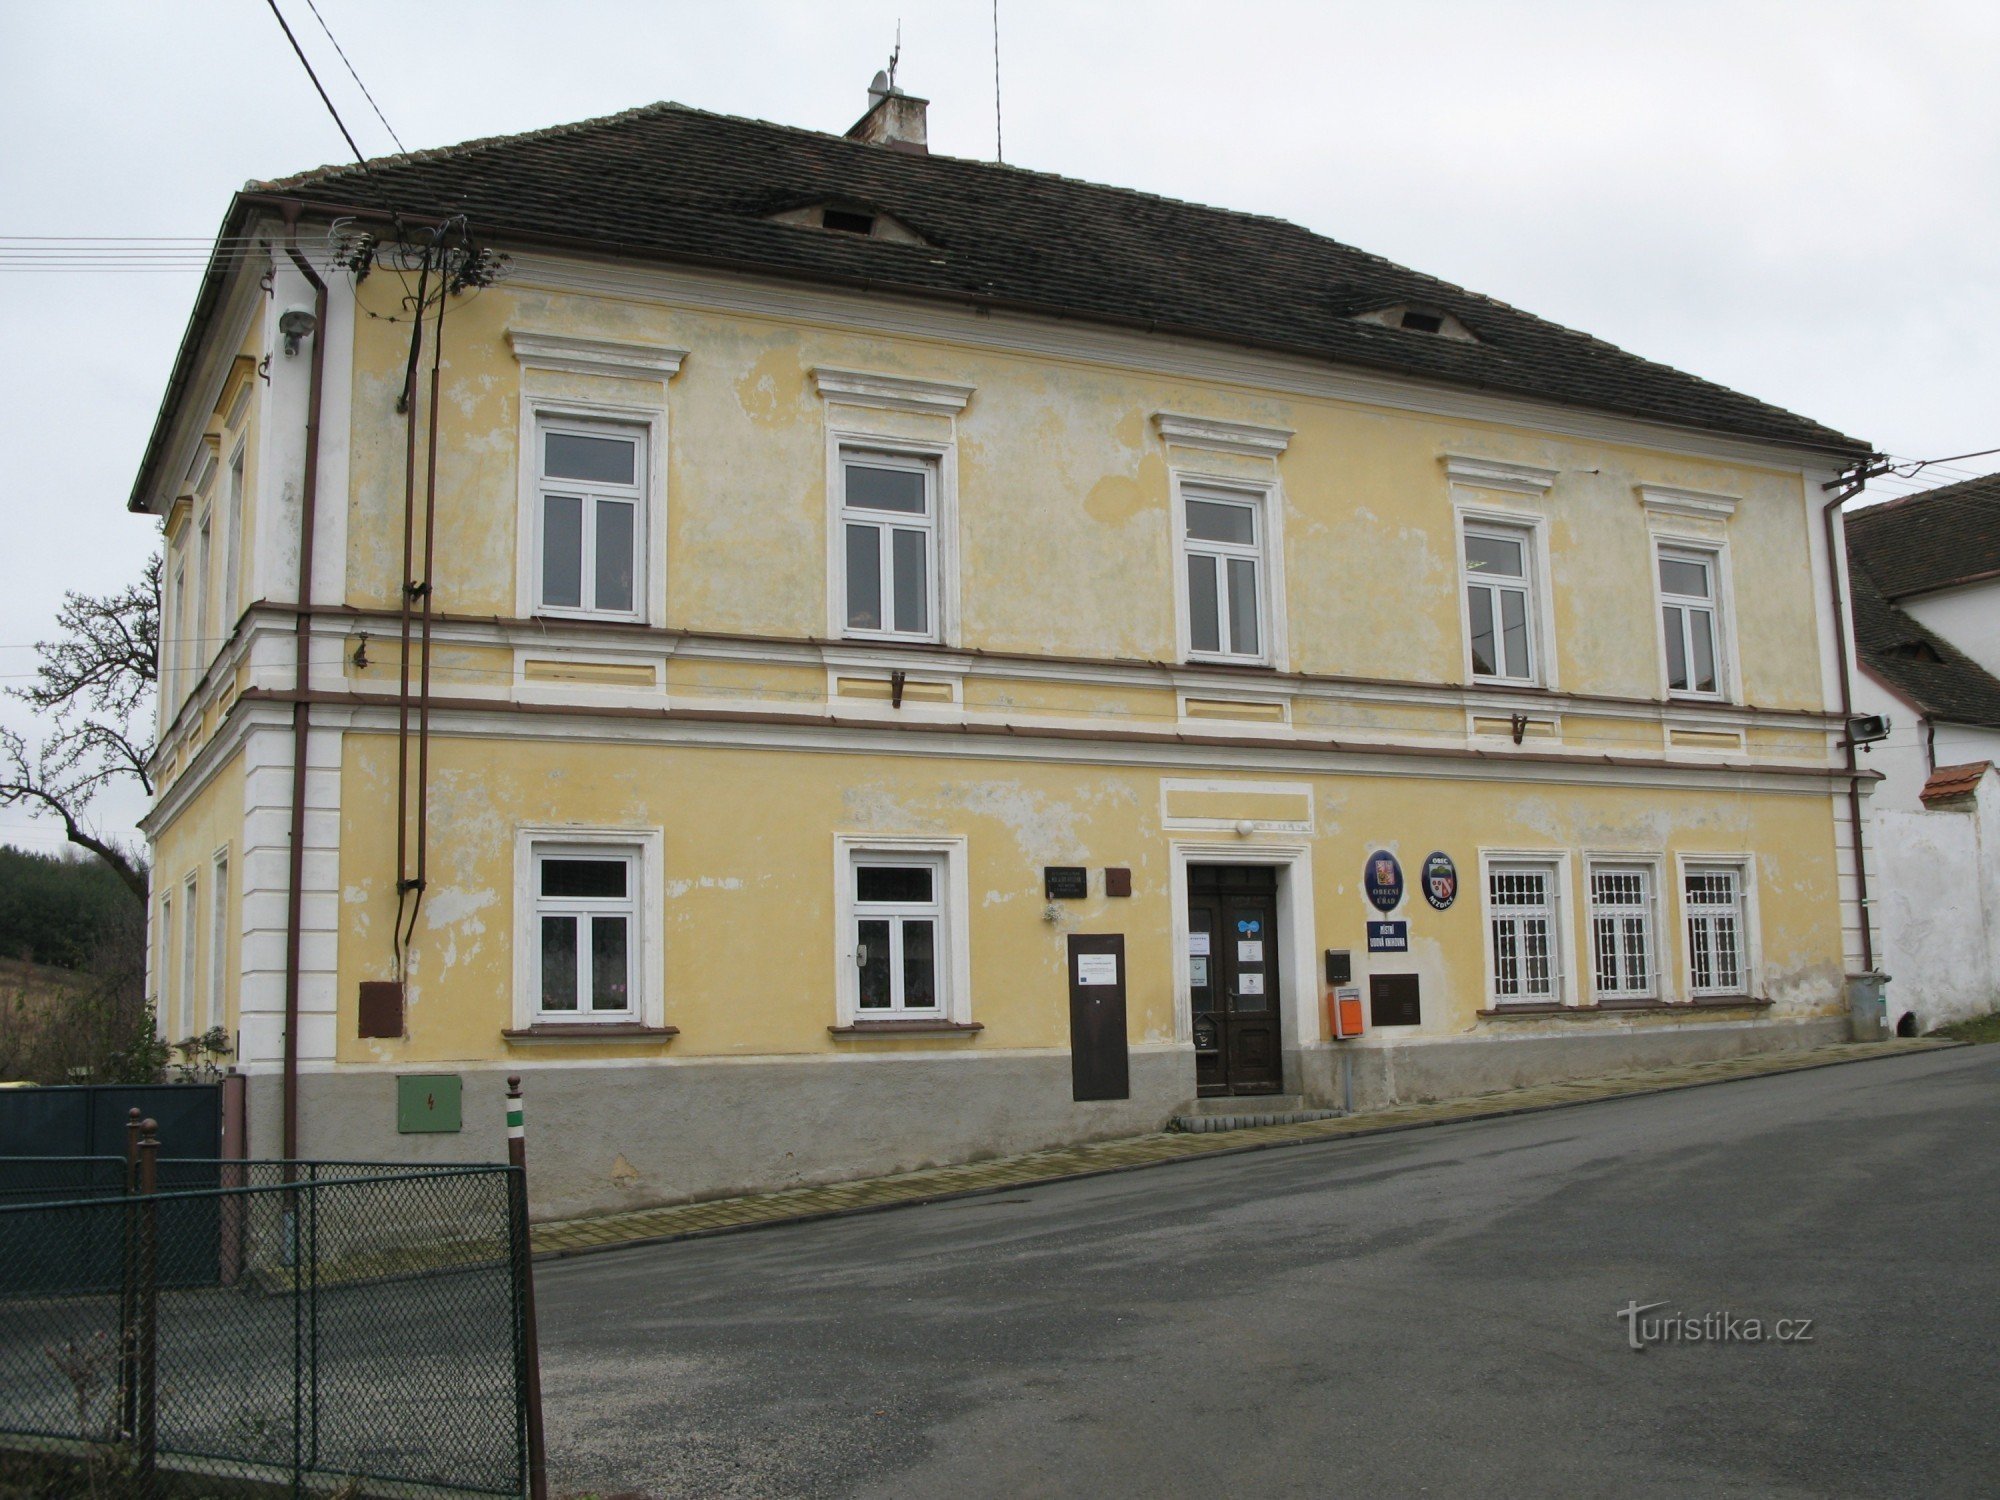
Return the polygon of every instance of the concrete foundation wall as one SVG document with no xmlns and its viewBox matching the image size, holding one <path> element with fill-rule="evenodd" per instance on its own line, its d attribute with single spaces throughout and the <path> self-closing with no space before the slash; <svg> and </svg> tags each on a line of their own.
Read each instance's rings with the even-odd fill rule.
<svg viewBox="0 0 2000 1500">
<path fill-rule="evenodd" d="M 626 1066 L 544 1066 L 517 1069 L 524 1079 L 532 1206 L 535 1218 L 571 1217 L 870 1176 L 1158 1130 L 1192 1095 L 1193 1059 L 1187 1048 L 1133 1049 L 1130 1100 L 1074 1102 L 1068 1053 L 954 1057 L 909 1056 L 823 1061 L 769 1060 Z M 452 1134 L 398 1134 L 396 1127 L 396 1074 L 385 1071 L 314 1072 L 301 1077 L 302 1154 L 327 1160 L 504 1161 L 503 1101 L 508 1070 L 463 1070 L 463 1130 Z M 281 1115 L 280 1078 L 263 1074 L 250 1082 L 251 1154 L 275 1155 Z"/>
<path fill-rule="evenodd" d="M 1192 1099 L 1193 1058 L 1185 1048 L 1151 1048 L 1131 1054 L 1131 1099 L 1075 1103 L 1067 1053 L 597 1066 L 547 1065 L 524 1069 L 533 1214 L 542 1219 L 580 1216 L 871 1176 L 1159 1130 Z M 1656 1025 L 1631 1031 L 1504 1037 L 1352 1048 L 1354 1105 L 1359 1109 L 1484 1093 L 1618 1071 L 1822 1045 L 1845 1039 L 1844 1018 Z M 503 1105 L 506 1070 L 463 1071 L 463 1129 L 457 1133 L 398 1134 L 395 1072 L 309 1072 L 301 1081 L 302 1154 L 314 1158 L 432 1162 L 505 1160 Z M 1287 1054 L 1286 1085 L 1318 1108 L 1341 1104 L 1340 1051 L 1329 1047 Z M 250 1083 L 251 1154 L 275 1155 L 282 1106 L 279 1077 L 261 1074 Z"/>
<path fill-rule="evenodd" d="M 1485 1035 L 1460 1040 L 1351 1047 L 1353 1104 L 1359 1110 L 1489 1093 L 1576 1078 L 1739 1056 L 1757 1052 L 1800 1050 L 1848 1040 L 1848 1023 L 1844 1018 L 1823 1018 L 1724 1022 L 1699 1020 L 1620 1031 L 1603 1030 L 1601 1020 L 1571 1023 L 1577 1034 L 1516 1037 Z M 1339 1108 L 1342 1098 L 1341 1047 L 1337 1044 L 1287 1055 L 1287 1077 L 1299 1079 L 1309 1105 Z"/>
</svg>

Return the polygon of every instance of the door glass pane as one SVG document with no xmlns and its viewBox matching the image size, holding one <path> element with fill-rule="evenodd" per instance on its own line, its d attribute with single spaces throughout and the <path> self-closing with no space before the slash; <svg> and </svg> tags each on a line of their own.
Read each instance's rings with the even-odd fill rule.
<svg viewBox="0 0 2000 1500">
<path fill-rule="evenodd" d="M 570 916 L 544 916 L 541 920 L 541 1009 L 549 1011 L 572 1011 L 577 1008 L 578 978 L 577 918 Z"/>
<path fill-rule="evenodd" d="M 1686 642 L 1683 633 L 1683 611 L 1676 606 L 1665 605 L 1662 610 L 1664 637 L 1667 656 L 1669 687 L 1671 691 L 1686 691 L 1688 684 Z"/>
<path fill-rule="evenodd" d="M 1199 1014 L 1214 1010 L 1213 966 L 1219 962 L 1219 955 L 1214 952 L 1212 930 L 1213 914 L 1208 908 L 1192 907 L 1189 913 L 1190 932 L 1189 975 L 1193 1010 Z"/>
<path fill-rule="evenodd" d="M 1526 678 L 1530 675 L 1528 637 L 1526 622 L 1526 595 L 1521 590 L 1498 590 L 1501 613 L 1503 675 L 1513 678 Z"/>
<path fill-rule="evenodd" d="M 545 436 L 544 472 L 546 476 L 614 484 L 635 484 L 636 443 L 630 439 L 579 435 L 570 433 L 548 432 Z"/>
<path fill-rule="evenodd" d="M 1192 539 L 1251 545 L 1256 544 L 1254 507 L 1242 504 L 1229 504 L 1189 499 L 1186 503 L 1187 535 Z"/>
<path fill-rule="evenodd" d="M 628 960 L 628 919 L 623 916 L 598 916 L 591 919 L 592 951 L 591 958 L 592 1010 L 626 1010 L 630 1003 Z"/>
<path fill-rule="evenodd" d="M 895 630 L 920 633 L 928 631 L 926 535 L 921 531 L 899 528 L 891 533 Z"/>
<path fill-rule="evenodd" d="M 627 862 L 621 859 L 583 859 L 551 858 L 541 861 L 541 892 L 543 896 L 580 898 L 623 899 L 627 892 Z"/>
<path fill-rule="evenodd" d="M 857 922 L 859 985 L 859 1005 L 865 1009 L 885 1009 L 891 1005 L 890 980 L 890 923 L 884 919 L 868 919 Z"/>
<path fill-rule="evenodd" d="M 875 630 L 882 628 L 879 527 L 849 524 L 846 529 L 847 622 L 848 628 Z"/>
<path fill-rule="evenodd" d="M 856 868 L 856 900 L 866 903 L 928 904 L 933 900 L 933 869 L 927 866 L 901 866 L 863 865 Z"/>
<path fill-rule="evenodd" d="M 595 609 L 629 611 L 633 608 L 634 584 L 634 554 L 636 507 L 628 502 L 599 500 L 596 507 L 595 567 Z"/>
<path fill-rule="evenodd" d="M 1498 669 L 1495 653 L 1495 640 L 1492 593 L 1489 589 L 1475 585 L 1468 588 L 1468 606 L 1471 625 L 1471 650 L 1474 673 L 1488 676 L 1497 675 Z"/>
<path fill-rule="evenodd" d="M 1253 655 L 1260 651 L 1256 567 L 1250 559 L 1230 558 L 1227 562 L 1228 571 L 1232 650 L 1238 654 Z"/>
<path fill-rule="evenodd" d="M 1190 625 L 1190 646 L 1197 651 L 1220 651 L 1221 645 L 1217 569 L 1217 558 L 1196 554 L 1188 557 Z"/>
<path fill-rule="evenodd" d="M 1638 916 L 1628 916 L 1623 919 L 1623 930 L 1625 966 L 1625 985 L 1627 989 L 1636 992 L 1645 990 L 1650 984 L 1648 946 L 1645 919 Z"/>
<path fill-rule="evenodd" d="M 1465 535 L 1465 555 L 1468 572 L 1519 578 L 1524 576 L 1524 549 L 1521 541 L 1472 533 Z"/>
<path fill-rule="evenodd" d="M 1661 588 L 1664 593 L 1699 598 L 1709 598 L 1708 569 L 1703 563 L 1662 556 L 1659 562 Z"/>
<path fill-rule="evenodd" d="M 902 922 L 903 976 L 904 1007 L 911 1009 L 935 1008 L 937 1002 L 935 971 L 935 924 L 928 919 L 907 919 Z"/>
<path fill-rule="evenodd" d="M 1687 611 L 1691 628 L 1694 684 L 1696 692 L 1718 692 L 1713 620 L 1713 614 L 1704 608 Z"/>
<path fill-rule="evenodd" d="M 582 501 L 578 496 L 544 496 L 544 517 L 542 603 L 558 607 L 580 607 L 582 602 Z"/>
<path fill-rule="evenodd" d="M 909 470 L 880 468 L 851 464 L 846 467 L 846 503 L 849 507 L 924 515 L 927 511 L 925 474 Z"/>
</svg>

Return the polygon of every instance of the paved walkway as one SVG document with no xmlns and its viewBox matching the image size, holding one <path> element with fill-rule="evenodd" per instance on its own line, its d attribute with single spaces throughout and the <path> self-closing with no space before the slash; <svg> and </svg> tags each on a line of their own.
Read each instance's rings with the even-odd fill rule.
<svg viewBox="0 0 2000 1500">
<path fill-rule="evenodd" d="M 1540 1111 L 1618 1097 L 1661 1092 L 1962 1045 L 1948 1040 L 1926 1038 L 1833 1046 L 1785 1053 L 1770 1053 L 1616 1074 L 1437 1102 L 1394 1107 L 1325 1120 L 1206 1133 L 1159 1133 L 834 1184 L 534 1225 L 531 1236 L 538 1256 L 561 1256 L 731 1232 L 781 1222 L 819 1219 L 998 1191 L 1052 1180 L 1095 1176 L 1198 1158 Z"/>
</svg>

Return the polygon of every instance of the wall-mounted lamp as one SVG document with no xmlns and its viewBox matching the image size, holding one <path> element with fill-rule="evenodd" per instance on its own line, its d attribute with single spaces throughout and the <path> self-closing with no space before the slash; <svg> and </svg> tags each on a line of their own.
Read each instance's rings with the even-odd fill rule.
<svg viewBox="0 0 2000 1500">
<path fill-rule="evenodd" d="M 317 327 L 316 315 L 309 309 L 296 307 L 288 309 L 280 315 L 278 327 L 284 339 L 284 351 L 287 356 L 295 356 L 298 352 L 302 339 L 313 334 Z"/>
</svg>

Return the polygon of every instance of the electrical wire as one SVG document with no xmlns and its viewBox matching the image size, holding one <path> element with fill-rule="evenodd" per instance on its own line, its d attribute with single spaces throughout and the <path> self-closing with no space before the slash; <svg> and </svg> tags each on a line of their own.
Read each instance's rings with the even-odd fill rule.
<svg viewBox="0 0 2000 1500">
<path fill-rule="evenodd" d="M 305 0 L 308 6 L 353 79 L 400 152 L 408 155 L 408 151 L 391 125 L 318 10 L 314 0 Z"/>
<path fill-rule="evenodd" d="M 276 0 L 266 0 L 270 10 L 279 23 L 287 40 L 290 44 L 358 162 L 365 166 L 366 159 L 360 151 L 308 59 L 278 7 Z"/>
</svg>

